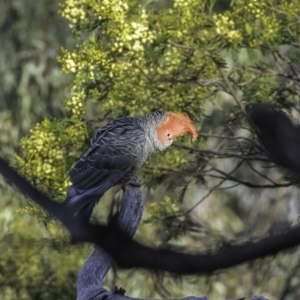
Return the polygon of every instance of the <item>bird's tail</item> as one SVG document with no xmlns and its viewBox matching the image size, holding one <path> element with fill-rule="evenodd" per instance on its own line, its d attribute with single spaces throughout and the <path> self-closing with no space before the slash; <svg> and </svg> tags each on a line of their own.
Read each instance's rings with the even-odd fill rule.
<svg viewBox="0 0 300 300">
<path fill-rule="evenodd" d="M 92 189 L 86 190 L 78 189 L 74 187 L 71 187 L 68 191 L 66 200 L 63 204 L 65 205 L 73 216 L 81 217 L 87 220 L 89 220 L 92 214 L 93 210 L 95 206 L 103 195 L 96 192 L 97 191 Z"/>
</svg>

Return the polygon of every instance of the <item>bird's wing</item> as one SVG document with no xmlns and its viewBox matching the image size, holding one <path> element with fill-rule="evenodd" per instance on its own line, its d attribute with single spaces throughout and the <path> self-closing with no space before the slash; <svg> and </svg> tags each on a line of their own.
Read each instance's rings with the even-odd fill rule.
<svg viewBox="0 0 300 300">
<path fill-rule="evenodd" d="M 73 186 L 79 189 L 90 189 L 100 185 L 104 193 L 125 175 L 120 175 L 131 171 L 136 164 L 143 150 L 145 143 L 145 134 L 143 130 L 135 124 L 130 122 L 130 118 L 124 118 L 119 120 L 109 123 L 104 127 L 99 130 L 92 140 L 92 146 L 74 166 L 69 172 L 71 182 L 73 183 Z"/>
<path fill-rule="evenodd" d="M 93 206 L 106 191 L 118 183 L 121 179 L 135 168 L 141 158 L 146 139 L 144 131 L 134 122 L 132 118 L 123 118 L 109 123 L 98 131 L 92 140 L 92 146 L 74 166 L 69 172 L 70 178 L 73 185 L 68 192 L 69 203 L 76 207 L 76 212 L 89 205 L 89 199 L 95 202 Z"/>
</svg>

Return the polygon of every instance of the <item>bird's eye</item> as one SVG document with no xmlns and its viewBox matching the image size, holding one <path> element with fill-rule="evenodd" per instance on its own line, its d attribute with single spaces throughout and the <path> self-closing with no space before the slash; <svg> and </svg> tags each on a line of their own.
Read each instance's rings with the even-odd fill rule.
<svg viewBox="0 0 300 300">
<path fill-rule="evenodd" d="M 168 133 L 167 136 L 170 137 L 170 133 Z"/>
</svg>

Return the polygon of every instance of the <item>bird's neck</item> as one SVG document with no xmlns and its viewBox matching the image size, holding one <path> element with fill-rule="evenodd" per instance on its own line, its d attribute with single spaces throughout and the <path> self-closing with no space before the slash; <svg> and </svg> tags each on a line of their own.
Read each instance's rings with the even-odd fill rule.
<svg viewBox="0 0 300 300">
<path fill-rule="evenodd" d="M 164 151 L 167 146 L 162 143 L 158 138 L 156 131 L 157 129 L 165 119 L 167 117 L 167 113 L 165 112 L 161 112 L 157 111 L 159 112 L 154 112 L 145 116 L 138 118 L 137 121 L 140 127 L 145 131 L 146 137 L 146 146 L 148 150 L 149 148 L 149 155 L 150 155 L 156 150 Z"/>
</svg>

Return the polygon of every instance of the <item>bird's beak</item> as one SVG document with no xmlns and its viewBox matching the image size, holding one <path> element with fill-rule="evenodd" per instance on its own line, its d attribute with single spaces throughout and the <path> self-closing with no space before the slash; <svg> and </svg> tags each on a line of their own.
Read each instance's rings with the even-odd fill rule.
<svg viewBox="0 0 300 300">
<path fill-rule="evenodd" d="M 192 142 L 195 142 L 197 139 L 198 135 L 196 131 L 194 132 L 195 131 L 188 133 L 192 136 L 191 137 Z"/>
</svg>

